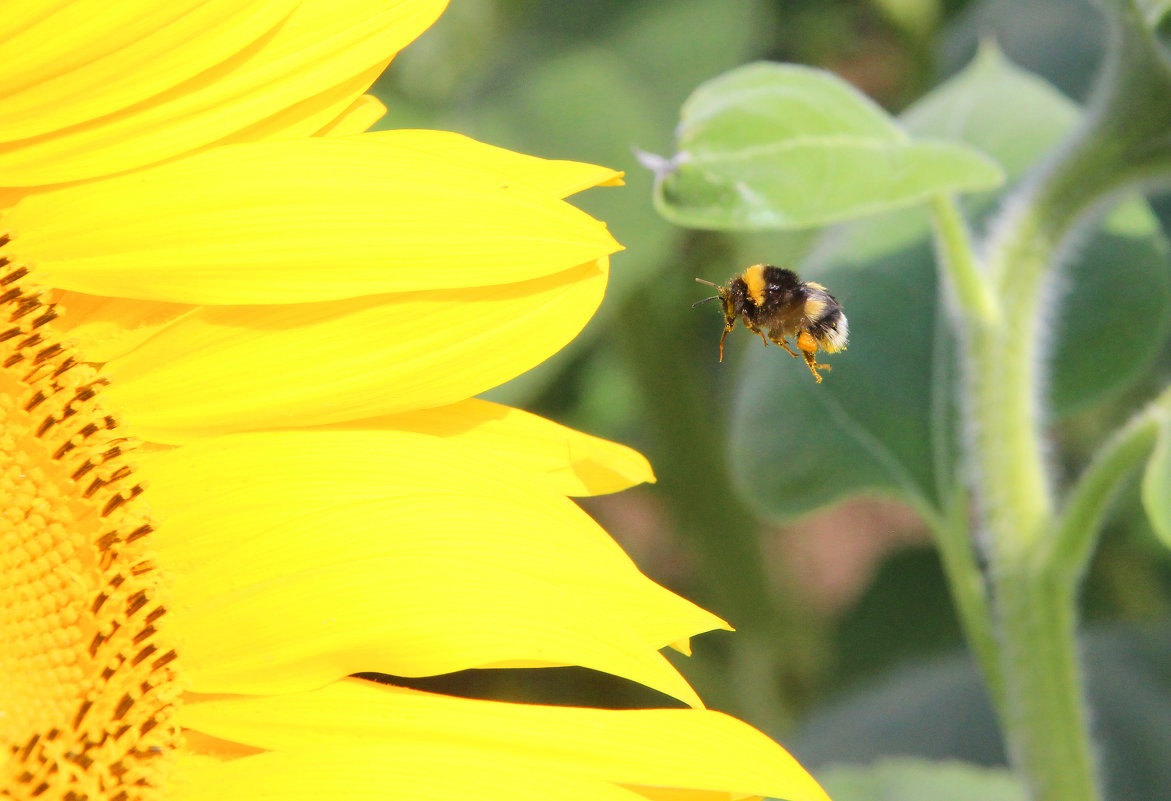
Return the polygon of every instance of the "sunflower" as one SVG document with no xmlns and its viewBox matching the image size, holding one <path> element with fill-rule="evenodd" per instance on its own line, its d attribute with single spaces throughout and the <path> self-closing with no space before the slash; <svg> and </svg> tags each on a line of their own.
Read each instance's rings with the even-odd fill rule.
<svg viewBox="0 0 1171 801">
<path fill-rule="evenodd" d="M 363 92 L 397 52 L 438 17 L 443 1 L 352 2 L 273 0 L 78 0 L 54 4 L 7 2 L 0 126 L 0 535 L 0 742 L 6 755 L 0 785 L 6 797 L 68 799 L 252 798 L 735 798 L 766 794 L 803 801 L 827 796 L 782 748 L 741 722 L 707 710 L 659 650 L 725 623 L 651 582 L 570 498 L 619 490 L 654 477 L 638 453 L 474 396 L 546 359 L 579 331 L 600 302 L 615 242 L 603 226 L 563 200 L 580 189 L 621 182 L 618 173 L 593 165 L 541 160 L 436 131 L 364 132 L 383 109 Z M 690 708 L 617 711 L 471 700 L 364 680 L 357 673 L 417 678 L 467 669 L 580 665 L 634 680 L 681 700 Z"/>
</svg>

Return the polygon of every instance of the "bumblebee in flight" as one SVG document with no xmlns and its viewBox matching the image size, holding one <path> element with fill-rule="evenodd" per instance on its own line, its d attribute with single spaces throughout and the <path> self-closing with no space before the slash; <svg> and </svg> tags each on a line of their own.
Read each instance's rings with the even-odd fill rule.
<svg viewBox="0 0 1171 801">
<path fill-rule="evenodd" d="M 831 366 L 818 363 L 815 356 L 819 348 L 830 354 L 845 349 L 848 341 L 848 323 L 840 304 L 821 284 L 801 281 L 793 271 L 766 264 L 756 264 L 731 279 L 723 287 L 700 278 L 696 281 L 715 287 L 718 294 L 697 302 L 694 306 L 714 299 L 721 302 L 725 319 L 725 327 L 720 342 L 720 362 L 723 358 L 724 342 L 728 333 L 732 331 L 738 318 L 767 345 L 770 340 L 796 358 L 798 354 L 791 350 L 786 338 L 793 337 L 817 383 L 823 381 L 818 369 L 830 371 Z"/>
</svg>

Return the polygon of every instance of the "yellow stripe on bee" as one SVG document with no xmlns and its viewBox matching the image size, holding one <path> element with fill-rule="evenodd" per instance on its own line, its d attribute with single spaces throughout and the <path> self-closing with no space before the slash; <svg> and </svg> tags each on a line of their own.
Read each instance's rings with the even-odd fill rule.
<svg viewBox="0 0 1171 801">
<path fill-rule="evenodd" d="M 816 296 L 811 296 L 806 299 L 804 306 L 804 314 L 805 318 L 811 321 L 815 321 L 819 319 L 827 304 L 824 300 Z"/>
<path fill-rule="evenodd" d="M 747 268 L 743 276 L 749 299 L 758 307 L 763 305 L 765 300 L 766 283 L 765 274 L 765 265 L 759 264 Z"/>
</svg>

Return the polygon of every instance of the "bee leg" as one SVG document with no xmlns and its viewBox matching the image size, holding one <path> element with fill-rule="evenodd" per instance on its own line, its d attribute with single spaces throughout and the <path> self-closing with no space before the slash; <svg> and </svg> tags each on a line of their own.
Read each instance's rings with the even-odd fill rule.
<svg viewBox="0 0 1171 801">
<path fill-rule="evenodd" d="M 768 341 L 763 330 L 752 323 L 745 319 L 744 324 L 746 328 L 760 337 L 765 345 L 768 346 Z"/>
<path fill-rule="evenodd" d="M 823 379 L 817 370 L 832 370 L 831 365 L 818 363 L 815 360 L 814 354 L 806 352 L 804 355 L 806 363 L 817 383 L 820 383 Z"/>
<path fill-rule="evenodd" d="M 768 341 L 763 330 L 759 328 L 754 325 L 750 324 L 746 320 L 746 327 L 761 338 L 763 343 L 767 346 L 768 345 Z"/>
<path fill-rule="evenodd" d="M 817 369 L 832 370 L 831 366 L 817 363 L 815 357 L 818 346 L 816 339 L 807 331 L 802 331 L 797 339 L 798 348 L 803 352 L 804 358 L 807 365 L 814 377 L 817 383 L 821 382 L 822 378 Z"/>
<path fill-rule="evenodd" d="M 781 347 L 793 357 L 797 359 L 798 355 L 791 349 L 783 336 L 776 336 L 771 339 L 775 344 Z"/>
<path fill-rule="evenodd" d="M 734 330 L 737 317 L 725 315 L 725 327 L 720 341 L 719 354 L 719 360 L 722 364 L 724 353 L 724 344 L 728 333 Z"/>
<path fill-rule="evenodd" d="M 722 364 L 724 353 L 724 345 L 727 334 L 733 330 L 733 325 L 726 325 L 726 326 L 721 337 L 719 348 L 719 360 Z"/>
</svg>

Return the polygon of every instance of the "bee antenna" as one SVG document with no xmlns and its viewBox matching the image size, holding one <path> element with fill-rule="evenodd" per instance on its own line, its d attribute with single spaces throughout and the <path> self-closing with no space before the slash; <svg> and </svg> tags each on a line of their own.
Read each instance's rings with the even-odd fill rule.
<svg viewBox="0 0 1171 801">
<path fill-rule="evenodd" d="M 719 285 L 707 280 L 697 277 L 695 280 L 700 283 L 714 287 L 718 290 L 718 295 L 705 298 L 692 304 L 692 308 L 712 300 L 717 300 L 723 298 L 723 288 Z"/>
</svg>

